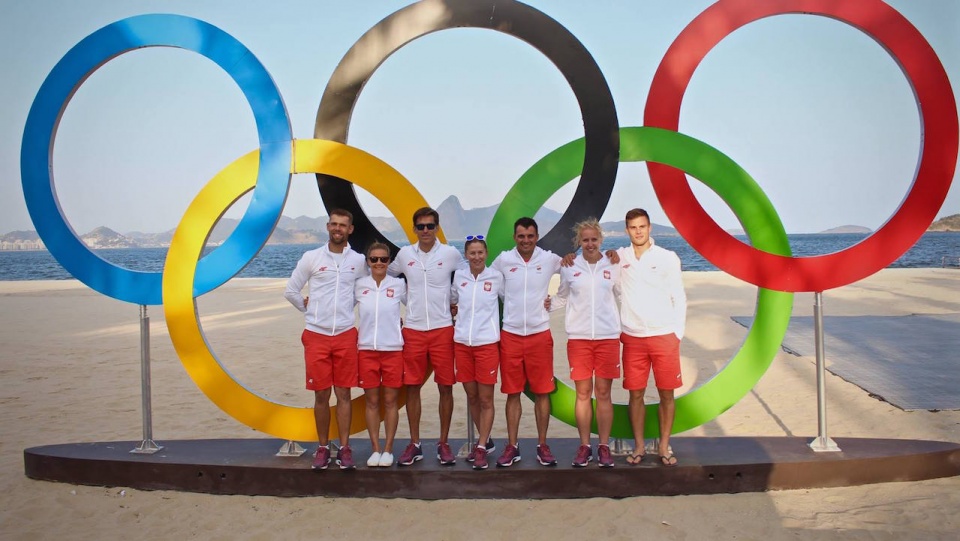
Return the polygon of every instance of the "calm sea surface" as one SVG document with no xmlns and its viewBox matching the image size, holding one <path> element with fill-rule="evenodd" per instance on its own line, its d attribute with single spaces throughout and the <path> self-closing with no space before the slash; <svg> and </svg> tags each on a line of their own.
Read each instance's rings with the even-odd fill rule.
<svg viewBox="0 0 960 541">
<path fill-rule="evenodd" d="M 960 255 L 960 232 L 931 232 L 925 234 L 911 249 L 892 264 L 888 268 L 928 268 L 941 267 L 943 258 L 948 258 L 948 265 L 957 266 Z M 22 252 L 18 251 L 0 251 L 0 281 L 66 279 L 72 278 L 47 251 Z M 316 247 L 311 245 L 274 245 L 264 247 L 256 258 L 241 271 L 239 277 L 265 277 L 284 278 L 289 276 L 303 252 Z M 805 234 L 788 236 L 794 255 L 805 256 L 832 253 L 850 246 L 865 238 L 865 234 Z M 162 271 L 166 248 L 96 250 L 97 254 L 104 259 L 130 269 L 142 271 Z M 684 271 L 712 271 L 717 269 L 692 249 L 682 237 L 676 236 L 655 237 L 658 244 L 676 252 L 681 259 Z M 615 248 L 627 245 L 629 241 L 625 237 L 606 240 L 604 248 Z M 462 248 L 463 241 L 453 241 L 452 245 Z"/>
</svg>

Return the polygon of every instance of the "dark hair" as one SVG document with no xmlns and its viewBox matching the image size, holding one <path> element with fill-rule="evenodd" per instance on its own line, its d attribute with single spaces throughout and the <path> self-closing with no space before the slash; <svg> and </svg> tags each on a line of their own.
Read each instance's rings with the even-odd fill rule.
<svg viewBox="0 0 960 541">
<path fill-rule="evenodd" d="M 367 248 L 365 252 L 365 256 L 369 257 L 373 250 L 382 250 L 386 251 L 392 260 L 392 255 L 389 247 L 385 244 L 378 241 L 373 241 Z"/>
<path fill-rule="evenodd" d="M 422 207 L 414 212 L 413 217 L 413 225 L 416 226 L 418 219 L 429 216 L 431 216 L 434 218 L 434 222 L 439 226 L 440 222 L 439 213 L 435 210 L 429 207 Z"/>
<path fill-rule="evenodd" d="M 340 208 L 335 208 L 329 211 L 330 216 L 336 215 L 346 217 L 349 221 L 352 226 L 353 221 L 353 217 L 352 213 L 344 209 Z"/>
<path fill-rule="evenodd" d="M 625 221 L 629 221 L 641 217 L 647 218 L 647 221 L 650 222 L 650 218 L 648 213 L 643 209 L 637 208 L 629 210 L 626 214 Z"/>
<path fill-rule="evenodd" d="M 526 228 L 533 227 L 535 232 L 538 234 L 539 233 L 538 228 L 536 221 L 532 218 L 528 217 L 522 217 L 517 219 L 514 225 L 514 230 L 515 234 L 518 227 L 522 227 Z"/>
</svg>

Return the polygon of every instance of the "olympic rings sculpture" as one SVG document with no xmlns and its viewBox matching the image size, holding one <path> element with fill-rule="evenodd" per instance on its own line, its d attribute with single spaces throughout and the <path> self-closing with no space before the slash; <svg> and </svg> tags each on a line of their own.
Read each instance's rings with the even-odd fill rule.
<svg viewBox="0 0 960 541">
<path fill-rule="evenodd" d="M 745 395 L 766 371 L 780 346 L 791 313 L 793 292 L 821 291 L 851 283 L 880 270 L 904 253 L 922 234 L 944 201 L 956 167 L 959 133 L 955 98 L 942 64 L 923 37 L 903 16 L 879 0 L 720 0 L 695 18 L 678 36 L 659 65 L 646 102 L 644 127 L 620 128 L 606 81 L 589 52 L 563 26 L 539 11 L 516 1 L 422 0 L 387 17 L 359 39 L 337 66 L 318 108 L 314 140 L 294 141 L 281 95 L 264 67 L 244 45 L 211 24 L 179 15 L 142 15 L 112 23 L 83 39 L 58 62 L 39 89 L 27 119 L 21 152 L 22 183 L 30 216 L 51 254 L 76 278 L 105 295 L 134 304 L 162 304 L 173 344 L 192 380 L 218 407 L 252 429 L 290 440 L 317 440 L 311 409 L 279 405 L 248 390 L 225 371 L 205 341 L 194 299 L 229 280 L 258 253 L 274 228 L 284 205 L 292 173 L 315 172 L 326 208 L 345 207 L 357 216 L 354 241 L 384 240 L 357 204 L 352 185 L 370 190 L 402 223 L 425 201 L 408 180 L 374 156 L 345 144 L 352 110 L 364 85 L 380 63 L 409 41 L 433 31 L 466 26 L 489 28 L 520 38 L 545 53 L 573 87 L 584 119 L 585 137 L 556 149 L 531 167 L 505 196 L 487 235 L 492 254 L 510 247 L 513 218 L 534 214 L 553 192 L 577 176 L 582 177 L 572 204 L 540 245 L 562 253 L 568 249 L 560 238 L 574 221 L 602 214 L 612 190 L 619 161 L 646 161 L 657 197 L 668 217 L 689 244 L 718 268 L 759 287 L 756 318 L 741 349 L 713 379 L 677 400 L 676 433 L 711 421 Z M 779 217 L 756 182 L 729 158 L 708 145 L 679 133 L 679 112 L 686 86 L 703 57 L 730 32 L 759 19 L 786 13 L 812 14 L 834 18 L 866 33 L 886 49 L 903 70 L 918 100 L 923 127 L 922 152 L 914 182 L 904 201 L 884 226 L 859 244 L 833 254 L 793 258 Z M 102 260 L 82 243 L 64 216 L 57 201 L 52 170 L 52 154 L 58 123 L 72 95 L 89 75 L 111 59 L 138 47 L 180 47 L 212 59 L 237 83 L 254 112 L 260 147 L 222 170 L 196 196 L 176 229 L 162 273 L 134 272 Z M 684 172 L 704 182 L 729 205 L 743 225 L 753 246 L 740 242 L 719 228 L 692 194 Z M 236 229 L 222 245 L 201 259 L 203 244 L 222 212 L 251 189 L 254 195 Z M 552 398 L 553 416 L 573 425 L 573 391 L 560 381 Z M 614 437 L 632 436 L 623 405 L 615 405 Z M 351 433 L 363 430 L 362 408 L 354 407 Z M 648 423 L 646 437 L 657 436 L 657 427 Z"/>
</svg>

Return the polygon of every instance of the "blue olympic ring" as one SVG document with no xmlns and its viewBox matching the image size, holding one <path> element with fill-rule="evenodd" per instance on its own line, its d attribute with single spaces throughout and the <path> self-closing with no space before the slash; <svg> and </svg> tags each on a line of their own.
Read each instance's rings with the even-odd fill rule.
<svg viewBox="0 0 960 541">
<path fill-rule="evenodd" d="M 24 195 L 31 218 L 49 251 L 67 271 L 94 290 L 122 301 L 145 305 L 162 305 L 162 273 L 134 271 L 111 264 L 93 253 L 78 237 L 64 216 L 56 196 L 51 163 L 54 142 L 60 119 L 73 94 L 94 71 L 116 56 L 143 47 L 175 47 L 198 53 L 219 65 L 240 88 L 252 110 L 257 127 L 260 150 L 258 177 L 251 201 L 235 230 L 223 244 L 199 261 L 194 286 L 194 295 L 199 296 L 226 282 L 249 262 L 266 242 L 280 217 L 290 184 L 292 135 L 289 118 L 279 91 L 266 69 L 244 45 L 222 30 L 206 22 L 179 15 L 152 14 L 132 17 L 107 25 L 82 40 L 61 59 L 44 81 L 30 109 L 22 141 L 21 170 Z"/>
</svg>

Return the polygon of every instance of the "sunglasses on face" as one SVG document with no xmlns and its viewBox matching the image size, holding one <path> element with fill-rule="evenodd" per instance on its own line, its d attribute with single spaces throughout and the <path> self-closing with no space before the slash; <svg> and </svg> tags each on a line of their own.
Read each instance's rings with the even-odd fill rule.
<svg viewBox="0 0 960 541">
<path fill-rule="evenodd" d="M 390 261 L 390 257 L 388 256 L 371 256 L 367 258 L 368 260 L 371 264 L 376 263 L 389 263 Z"/>
<path fill-rule="evenodd" d="M 466 241 L 479 240 L 484 240 L 484 235 L 468 235 L 465 239 Z"/>
<path fill-rule="evenodd" d="M 420 223 L 422 224 L 417 224 L 415 225 L 415 229 L 419 231 L 428 230 L 432 230 L 436 229 L 437 225 L 438 224 L 432 223 Z"/>
</svg>

